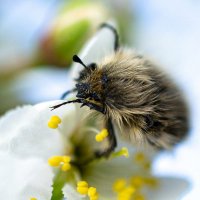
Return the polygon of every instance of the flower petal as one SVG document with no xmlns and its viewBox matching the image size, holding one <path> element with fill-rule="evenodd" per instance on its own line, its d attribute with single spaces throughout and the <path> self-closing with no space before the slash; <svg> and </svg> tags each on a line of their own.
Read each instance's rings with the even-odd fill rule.
<svg viewBox="0 0 200 200">
<path fill-rule="evenodd" d="M 77 200 L 84 199 L 84 196 L 79 194 L 75 189 L 74 187 L 68 184 L 66 184 L 63 189 L 64 197 L 68 200 Z"/>
<path fill-rule="evenodd" d="M 116 158 L 111 160 L 98 162 L 91 164 L 86 168 L 83 174 L 83 180 L 85 180 L 91 185 L 96 187 L 100 195 L 102 200 L 105 199 L 116 199 L 116 197 L 112 190 L 114 182 L 118 179 L 123 179 L 130 180 L 130 177 L 152 177 L 151 170 L 146 169 L 141 167 L 138 163 L 133 161 L 133 159 L 129 158 L 122 157 L 120 158 Z M 154 177 L 158 182 L 158 187 L 153 188 L 145 186 L 142 190 L 144 194 L 148 200 L 168 200 L 166 199 L 175 200 L 179 199 L 188 189 L 189 185 L 186 180 L 182 179 L 174 178 L 164 178 Z"/>
<path fill-rule="evenodd" d="M 89 40 L 86 44 L 83 49 L 80 53 L 79 55 L 85 64 L 89 64 L 92 63 L 97 62 L 109 54 L 113 53 L 114 51 L 115 36 L 111 30 L 105 27 L 105 28 L 100 29 L 94 36 L 94 37 Z M 72 67 L 72 69 L 71 73 L 73 78 L 77 78 L 77 77 L 79 73 L 82 68 L 83 67 L 79 65 L 81 64 L 75 64 Z M 116 26 L 114 22 L 108 22 L 108 23 L 113 25 L 114 27 Z"/>
<path fill-rule="evenodd" d="M 149 200 L 177 200 L 181 199 L 186 192 L 188 192 L 190 186 L 189 183 L 184 179 L 178 178 L 162 177 L 164 178 L 159 178 L 159 184 L 158 188 L 153 189 L 148 191 L 146 195 L 147 196 Z"/>
<path fill-rule="evenodd" d="M 22 159 L 10 155 L 4 154 L 0 154 L 0 164 L 1 162 L 0 169 L 0 199 L 4 199 L 9 200 L 17 199 L 26 200 L 32 197 L 42 200 L 50 199 L 52 190 L 51 185 L 52 185 L 53 173 L 50 167 L 41 159 L 34 158 Z"/>
<path fill-rule="evenodd" d="M 9 153 L 16 154 L 24 158 L 27 157 L 36 157 L 45 159 L 45 162 L 51 155 L 60 155 L 64 153 L 66 149 L 67 137 L 66 139 L 65 135 L 70 134 L 75 127 L 76 123 L 75 116 L 75 105 L 69 105 L 64 109 L 62 108 L 51 111 L 49 107 L 58 104 L 63 101 L 55 101 L 53 102 L 47 102 L 35 105 L 36 106 L 24 106 L 10 111 L 0 119 L 0 138 L 1 136 L 0 145 L 0 151 L 5 151 Z M 49 118 L 54 115 L 57 115 L 67 123 L 65 124 L 61 123 L 57 129 L 50 129 L 47 125 Z"/>
<path fill-rule="evenodd" d="M 91 164 L 85 170 L 82 178 L 87 181 L 90 185 L 92 185 L 97 188 L 98 191 L 101 197 L 102 198 L 109 199 L 107 198 L 112 199 L 110 198 L 116 199 L 112 190 L 113 185 L 116 180 L 122 178 L 129 179 L 131 175 L 132 176 L 144 176 L 148 176 L 149 172 L 142 169 L 141 168 L 140 166 L 133 162 L 133 159 L 129 159 L 124 157 L 119 157 L 121 158 L 116 158 L 111 160 L 107 160 Z"/>
</svg>

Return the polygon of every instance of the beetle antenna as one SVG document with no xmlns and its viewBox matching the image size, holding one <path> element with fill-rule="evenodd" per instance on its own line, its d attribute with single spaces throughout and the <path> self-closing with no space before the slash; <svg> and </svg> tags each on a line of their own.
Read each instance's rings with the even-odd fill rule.
<svg viewBox="0 0 200 200">
<path fill-rule="evenodd" d="M 76 55 L 73 56 L 73 61 L 80 64 L 85 68 L 87 69 L 87 67 L 80 58 Z"/>
<path fill-rule="evenodd" d="M 75 100 L 63 102 L 63 103 L 53 106 L 50 107 L 51 109 L 52 110 L 56 109 L 66 104 L 73 103 L 82 103 L 82 100 L 80 99 L 75 99 Z"/>
</svg>

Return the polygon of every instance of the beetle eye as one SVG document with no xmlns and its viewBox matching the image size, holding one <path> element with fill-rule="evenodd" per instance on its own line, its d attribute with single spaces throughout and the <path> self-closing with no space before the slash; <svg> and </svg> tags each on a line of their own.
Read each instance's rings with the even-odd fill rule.
<svg viewBox="0 0 200 200">
<path fill-rule="evenodd" d="M 88 92 L 90 89 L 90 87 L 88 83 L 77 83 L 76 86 L 78 92 L 76 96 L 76 97 L 83 98 L 87 98 L 88 96 Z"/>
<path fill-rule="evenodd" d="M 92 63 L 87 66 L 87 67 L 93 71 L 97 68 L 97 64 L 96 63 Z"/>
<path fill-rule="evenodd" d="M 95 92 L 94 91 L 91 95 L 92 97 L 95 101 L 99 101 L 100 99 L 99 95 Z"/>
<path fill-rule="evenodd" d="M 77 83 L 76 86 L 77 90 L 83 92 L 85 92 L 89 90 L 90 88 L 89 84 L 87 83 Z"/>
</svg>

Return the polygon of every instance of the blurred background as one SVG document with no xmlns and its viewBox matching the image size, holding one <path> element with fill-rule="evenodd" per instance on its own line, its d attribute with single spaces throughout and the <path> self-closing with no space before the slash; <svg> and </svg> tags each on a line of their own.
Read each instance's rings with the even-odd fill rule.
<svg viewBox="0 0 200 200">
<path fill-rule="evenodd" d="M 0 1 L 0 108 L 0 114 L 4 114 L 7 110 L 23 104 L 34 104 L 43 101 L 59 99 L 62 93 L 70 88 L 70 83 L 68 73 L 71 63 L 72 56 L 80 50 L 83 45 L 96 31 L 100 23 L 112 18 L 116 19 L 119 26 L 120 38 L 122 44 L 134 48 L 159 63 L 161 67 L 168 71 L 183 91 L 188 102 L 191 112 L 191 129 L 189 139 L 183 143 L 172 153 L 164 153 L 155 160 L 154 173 L 158 175 L 183 177 L 190 182 L 191 187 L 187 194 L 181 199 L 188 200 L 193 200 L 200 196 L 200 163 L 199 159 L 200 147 L 200 128 L 198 120 L 200 119 L 200 77 L 199 79 L 200 66 L 200 1 L 190 0 L 161 0 L 157 1 L 153 0 L 146 1 L 142 0 L 112 0 L 108 1 L 104 0 L 99 1 L 81 0 L 62 0 L 58 1 L 54 0 L 8 0 L 6 1 Z"/>
</svg>

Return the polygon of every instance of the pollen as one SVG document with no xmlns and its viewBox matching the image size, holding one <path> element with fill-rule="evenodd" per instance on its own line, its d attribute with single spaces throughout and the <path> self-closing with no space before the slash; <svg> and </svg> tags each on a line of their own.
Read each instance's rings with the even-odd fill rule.
<svg viewBox="0 0 200 200">
<path fill-rule="evenodd" d="M 151 165 L 152 166 L 150 161 L 146 161 L 143 165 L 144 169 L 148 171 L 149 170 L 151 169 Z"/>
<path fill-rule="evenodd" d="M 133 195 L 135 191 L 134 187 L 130 186 L 127 187 L 123 189 L 123 190 L 118 193 L 118 200 L 131 200 L 132 199 L 132 195 Z"/>
<path fill-rule="evenodd" d="M 97 134 L 95 138 L 97 142 L 102 142 L 108 135 L 108 130 L 106 129 L 102 129 L 102 131 L 101 132 Z"/>
<path fill-rule="evenodd" d="M 146 199 L 144 195 L 140 194 L 137 194 L 134 196 L 134 200 L 145 200 Z"/>
<path fill-rule="evenodd" d="M 88 195 L 90 199 L 91 200 L 97 200 L 99 196 L 97 192 L 97 189 L 94 187 L 90 187 L 88 190 Z"/>
<path fill-rule="evenodd" d="M 116 199 L 119 200 L 145 200 L 146 198 L 142 192 L 146 190 L 146 188 L 155 188 L 157 187 L 159 183 L 158 179 L 155 178 L 157 177 L 149 176 L 138 175 L 134 175 L 129 178 L 128 179 L 124 178 L 117 179 L 113 184 L 113 190 L 116 194 Z M 140 154 L 135 155 L 134 160 L 136 163 L 137 164 L 142 165 L 142 167 L 149 162 L 150 164 L 150 162 L 147 157 L 143 154 L 139 153 Z M 125 151 L 129 151 L 125 148 L 122 148 L 120 151 L 112 153 L 112 156 L 115 157 L 126 154 L 129 154 Z"/>
<path fill-rule="evenodd" d="M 61 168 L 62 171 L 67 171 L 71 169 L 71 164 L 69 163 L 64 163 Z"/>
<path fill-rule="evenodd" d="M 57 167 L 61 166 L 61 170 L 63 171 L 67 171 L 71 169 L 71 163 L 70 165 L 71 158 L 68 156 L 54 156 L 48 159 L 48 164 L 53 167 Z"/>
<path fill-rule="evenodd" d="M 87 187 L 88 189 L 88 183 L 85 181 L 79 181 L 77 184 L 78 187 Z"/>
<path fill-rule="evenodd" d="M 52 116 L 50 120 L 58 124 L 62 123 L 61 122 L 61 121 L 60 117 L 55 115 L 56 116 Z"/>
<path fill-rule="evenodd" d="M 124 179 L 119 179 L 115 181 L 113 185 L 113 190 L 116 192 L 118 192 L 122 190 L 126 187 L 126 180 Z"/>
<path fill-rule="evenodd" d="M 159 184 L 157 179 L 153 177 L 148 177 L 150 178 L 145 178 L 144 181 L 145 184 L 151 187 L 157 187 L 158 185 Z"/>
<path fill-rule="evenodd" d="M 85 181 L 79 181 L 77 184 L 77 192 L 83 195 L 87 195 L 88 191 L 88 183 Z"/>
<path fill-rule="evenodd" d="M 89 195 L 87 196 L 91 199 L 89 200 L 98 200 L 99 194 L 97 193 L 97 189 L 94 187 L 89 187 L 87 182 L 85 181 L 79 181 L 77 184 L 77 192 L 83 195 Z"/>
<path fill-rule="evenodd" d="M 113 187 L 114 192 L 118 193 L 117 194 L 117 200 L 128 200 L 132 199 L 132 197 L 136 190 L 133 185 L 130 185 L 126 180 L 122 178 L 123 179 L 119 179 L 114 182 Z"/>
<path fill-rule="evenodd" d="M 58 128 L 58 126 L 61 122 L 61 120 L 59 116 L 52 116 L 48 122 L 48 127 L 54 129 Z"/>
<path fill-rule="evenodd" d="M 142 167 L 147 171 L 149 171 L 151 168 L 151 162 L 147 156 L 143 153 L 141 152 L 139 152 L 135 154 L 134 159 L 135 162 Z"/>
<path fill-rule="evenodd" d="M 48 127 L 54 129 L 58 128 L 58 124 L 54 122 L 50 121 L 48 123 Z"/>
<path fill-rule="evenodd" d="M 63 159 L 63 157 L 61 156 L 54 156 L 48 159 L 48 164 L 53 167 L 55 167 L 59 166 Z"/>
<path fill-rule="evenodd" d="M 129 157 L 129 153 L 127 148 L 123 147 L 121 150 L 121 155 L 127 157 Z"/>
<path fill-rule="evenodd" d="M 146 160 L 146 156 L 143 154 L 145 153 L 139 152 L 135 154 L 134 159 L 136 162 L 141 163 L 145 162 Z"/>
<path fill-rule="evenodd" d="M 124 156 L 128 158 L 129 157 L 129 153 L 127 148 L 126 147 L 122 147 L 124 148 L 120 148 L 122 149 L 118 151 L 113 153 L 112 156 L 117 157 Z"/>
<path fill-rule="evenodd" d="M 142 188 L 140 187 L 144 186 L 145 183 L 143 177 L 139 176 L 133 176 L 130 181 L 131 182 L 131 186 L 132 185 L 136 188 Z"/>
</svg>

